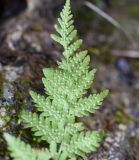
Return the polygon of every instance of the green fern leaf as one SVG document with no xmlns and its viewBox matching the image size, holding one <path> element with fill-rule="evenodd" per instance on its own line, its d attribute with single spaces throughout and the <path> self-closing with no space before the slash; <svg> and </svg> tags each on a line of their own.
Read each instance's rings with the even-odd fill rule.
<svg viewBox="0 0 139 160">
<path fill-rule="evenodd" d="M 69 157 L 73 158 L 71 157 L 76 157 L 76 155 L 80 155 L 84 159 L 86 159 L 85 153 L 88 153 L 92 151 L 96 151 L 96 149 L 100 146 L 100 142 L 101 142 L 104 136 L 104 133 L 103 132 L 95 131 L 92 132 L 88 131 L 87 133 L 81 132 L 78 134 L 74 134 L 74 135 L 71 140 L 70 143 L 71 144 L 64 144 L 63 146 L 63 150 L 66 151 L 69 156 Z"/>
<path fill-rule="evenodd" d="M 80 100 L 76 103 L 78 104 L 75 104 L 75 108 L 71 108 L 70 113 L 78 117 L 89 115 L 91 113 L 95 113 L 97 109 L 98 110 L 99 109 L 101 104 L 102 104 L 103 99 L 107 96 L 108 92 L 106 89 L 105 91 L 104 91 L 99 94 L 95 94 L 91 95 L 87 98 L 83 98 L 79 99 Z"/>
<path fill-rule="evenodd" d="M 54 40 L 62 45 L 64 49 L 63 53 L 64 57 L 58 64 L 58 68 L 47 68 L 43 69 L 44 76 L 42 79 L 44 86 L 46 96 L 43 96 L 31 91 L 30 94 L 35 104 L 36 109 L 37 113 L 29 113 L 26 111 L 21 112 L 21 120 L 34 132 L 34 136 L 38 137 L 39 140 L 47 141 L 50 144 L 48 157 L 57 160 L 76 160 L 79 156 L 86 160 L 86 153 L 94 151 L 98 148 L 103 137 L 100 131 L 92 131 L 84 132 L 84 124 L 76 122 L 76 117 L 80 117 L 89 115 L 91 113 L 95 113 L 100 107 L 104 98 L 108 95 L 108 91 L 103 91 L 98 94 L 89 95 L 88 97 L 84 97 L 90 87 L 94 78 L 96 70 L 95 69 L 91 70 L 89 66 L 90 61 L 90 57 L 87 55 L 87 51 L 79 51 L 83 40 L 77 38 L 77 32 L 74 27 L 71 10 L 70 4 L 70 0 L 66 0 L 66 3 L 58 19 L 58 24 L 54 25 L 57 32 L 58 33 L 51 36 Z M 37 156 L 38 160 L 42 160 L 45 158 L 45 154 L 43 151 L 36 154 L 35 150 L 28 145 L 26 145 L 18 139 L 18 143 L 17 146 L 21 144 L 21 154 L 22 154 L 24 147 L 28 146 L 27 150 L 25 150 L 26 154 L 26 160 L 30 157 L 30 154 L 32 154 L 32 160 Z M 15 138 L 9 138 L 13 140 L 11 141 L 6 137 L 9 142 L 13 157 L 17 160 L 20 156 L 17 152 L 17 148 L 13 146 L 16 145 Z"/>
<path fill-rule="evenodd" d="M 26 126 L 31 128 L 31 129 L 34 133 L 35 136 L 37 136 L 41 137 L 41 140 L 46 140 L 50 143 L 52 141 L 54 141 L 58 143 L 61 142 L 62 138 L 62 136 L 61 136 L 63 133 L 64 129 L 62 130 L 58 129 L 58 127 L 62 124 L 60 123 L 59 122 L 59 126 L 58 126 L 56 122 L 51 119 L 47 119 L 42 116 L 39 116 L 35 113 L 22 112 L 21 117 L 21 118 L 24 122 L 25 124 L 26 122 Z"/>
<path fill-rule="evenodd" d="M 26 144 L 18 138 L 14 138 L 14 137 L 6 133 L 5 132 L 4 136 L 6 140 L 9 145 L 9 150 L 10 150 L 12 154 L 10 155 L 16 160 L 49 160 L 51 158 L 51 154 L 47 151 L 49 150 L 42 151 L 38 151 L 34 149 L 33 150 L 29 144 Z"/>
</svg>

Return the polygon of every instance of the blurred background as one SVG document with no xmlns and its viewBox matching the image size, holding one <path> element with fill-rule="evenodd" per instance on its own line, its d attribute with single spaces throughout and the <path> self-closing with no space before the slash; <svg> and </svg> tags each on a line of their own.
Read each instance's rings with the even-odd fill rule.
<svg viewBox="0 0 139 160">
<path fill-rule="evenodd" d="M 75 23 L 79 37 L 84 40 L 83 49 L 87 49 L 91 59 L 90 68 L 97 68 L 97 73 L 93 84 L 89 92 L 94 93 L 98 92 L 102 89 L 106 88 L 110 90 L 109 96 L 108 96 L 100 110 L 94 115 L 90 115 L 90 117 L 84 117 L 79 120 L 85 123 L 86 129 L 104 129 L 107 135 L 101 147 L 96 153 L 92 153 L 88 155 L 90 160 L 139 160 L 139 73 L 139 0 L 71 0 Z M 41 81 L 42 73 L 42 68 L 47 67 L 54 67 L 57 65 L 57 61 L 62 58 L 62 48 L 58 44 L 54 43 L 49 35 L 55 31 L 53 27 L 65 2 L 64 0 L 1 0 L 0 3 L 0 132 L 1 136 L 0 141 L 0 160 L 10 159 L 7 151 L 5 142 L 2 137 L 3 132 L 7 132 L 17 136 L 21 136 L 27 142 L 36 147 L 43 146 L 43 144 L 36 144 L 34 139 L 31 138 L 30 130 L 22 129 L 25 128 L 18 123 L 18 118 L 20 111 L 24 108 L 28 110 L 33 110 L 33 106 L 28 91 L 32 89 L 44 95 L 43 86 Z"/>
</svg>

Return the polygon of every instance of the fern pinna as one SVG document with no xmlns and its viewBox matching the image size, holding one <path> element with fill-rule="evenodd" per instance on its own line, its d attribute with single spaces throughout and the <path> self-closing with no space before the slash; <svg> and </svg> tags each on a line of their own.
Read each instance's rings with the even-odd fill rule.
<svg viewBox="0 0 139 160">
<path fill-rule="evenodd" d="M 51 68 L 47 68 L 43 69 L 44 77 L 42 80 L 45 87 L 46 96 L 43 96 L 31 91 L 30 94 L 35 104 L 37 111 L 41 114 L 35 113 L 29 113 L 25 111 L 21 113 L 21 119 L 27 126 L 31 128 L 35 136 L 39 137 L 39 139 L 43 141 L 47 141 L 50 145 L 50 149 L 45 151 L 36 151 L 29 146 L 17 139 L 17 142 L 14 138 L 7 134 L 5 136 L 9 144 L 9 147 L 12 152 L 12 157 L 16 160 L 48 160 L 46 159 L 65 160 L 69 159 L 72 160 L 76 160 L 78 156 L 83 158 L 81 159 L 86 159 L 86 153 L 96 150 L 99 146 L 102 139 L 102 132 L 98 131 L 89 131 L 85 132 L 84 127 L 82 123 L 76 122 L 76 117 L 80 117 L 89 115 L 90 113 L 94 113 L 101 105 L 103 100 L 106 96 L 108 92 L 107 90 L 100 92 L 102 93 L 90 95 L 87 97 L 84 96 L 88 88 L 91 86 L 92 80 L 96 71 L 95 69 L 90 71 L 89 68 L 90 57 L 87 55 L 87 51 L 78 51 L 82 44 L 82 40 L 77 38 L 77 32 L 74 28 L 71 10 L 70 7 L 70 0 L 67 0 L 65 5 L 58 19 L 58 24 L 54 26 L 58 33 L 51 36 L 53 40 L 54 40 L 62 45 L 64 49 L 63 53 L 64 57 L 61 62 L 58 62 L 58 67 L 55 69 Z"/>
</svg>

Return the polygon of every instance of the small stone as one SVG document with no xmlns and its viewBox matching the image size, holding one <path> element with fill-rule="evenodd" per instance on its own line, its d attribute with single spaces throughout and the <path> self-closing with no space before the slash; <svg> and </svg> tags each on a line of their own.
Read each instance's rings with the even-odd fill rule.
<svg viewBox="0 0 139 160">
<path fill-rule="evenodd" d="M 123 124 L 121 124 L 118 126 L 121 131 L 125 131 L 127 128 L 127 126 Z"/>
<path fill-rule="evenodd" d="M 0 116 L 5 116 L 6 114 L 6 109 L 5 108 L 1 108 L 0 111 Z"/>
</svg>

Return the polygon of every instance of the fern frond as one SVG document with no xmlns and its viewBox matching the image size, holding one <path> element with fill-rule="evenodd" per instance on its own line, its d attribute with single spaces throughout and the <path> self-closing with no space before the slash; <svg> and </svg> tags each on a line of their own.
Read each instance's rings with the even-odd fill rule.
<svg viewBox="0 0 139 160">
<path fill-rule="evenodd" d="M 43 69 L 44 77 L 42 80 L 44 85 L 46 96 L 43 96 L 31 91 L 30 94 L 36 107 L 37 113 L 22 112 L 21 117 L 22 121 L 34 132 L 34 136 L 38 136 L 39 140 L 47 141 L 50 147 L 49 152 L 52 159 L 59 160 L 74 160 L 78 159 L 78 156 L 86 160 L 85 154 L 96 150 L 99 146 L 103 136 L 102 136 L 101 132 L 93 131 L 84 132 L 84 124 L 76 122 L 76 117 L 80 117 L 88 115 L 91 113 L 95 113 L 100 107 L 104 98 L 108 95 L 108 91 L 104 91 L 97 94 L 90 95 L 86 98 L 85 95 L 90 87 L 94 78 L 96 70 L 95 69 L 91 70 L 89 66 L 90 61 L 90 57 L 87 55 L 87 51 L 78 51 L 82 43 L 82 40 L 77 38 L 77 32 L 74 28 L 71 9 L 70 4 L 70 0 L 66 0 L 66 3 L 58 19 L 58 24 L 55 25 L 55 28 L 58 34 L 50 36 L 56 41 L 62 45 L 64 49 L 63 53 L 64 57 L 61 62 L 58 62 L 58 68 L 47 68 Z M 15 145 L 15 139 L 12 138 L 12 142 L 9 143 L 11 149 L 14 157 L 19 157 Z M 36 158 L 36 152 L 27 144 L 29 152 L 25 150 L 23 151 L 27 152 L 27 157 L 25 160 L 32 154 L 33 156 L 30 158 Z M 43 151 L 37 154 L 38 158 L 34 160 L 43 160 L 43 155 L 45 159 L 45 154 Z M 23 149 L 26 145 L 18 139 L 17 146 L 21 143 L 21 153 L 22 155 Z"/>
<path fill-rule="evenodd" d="M 4 136 L 9 146 L 9 150 L 11 151 L 11 155 L 13 159 L 14 157 L 14 160 L 49 160 L 51 157 L 51 155 L 48 150 L 43 151 L 43 150 L 41 151 L 30 148 L 32 147 L 28 144 L 26 144 L 18 138 L 16 138 L 6 133 L 5 132 Z"/>
</svg>

